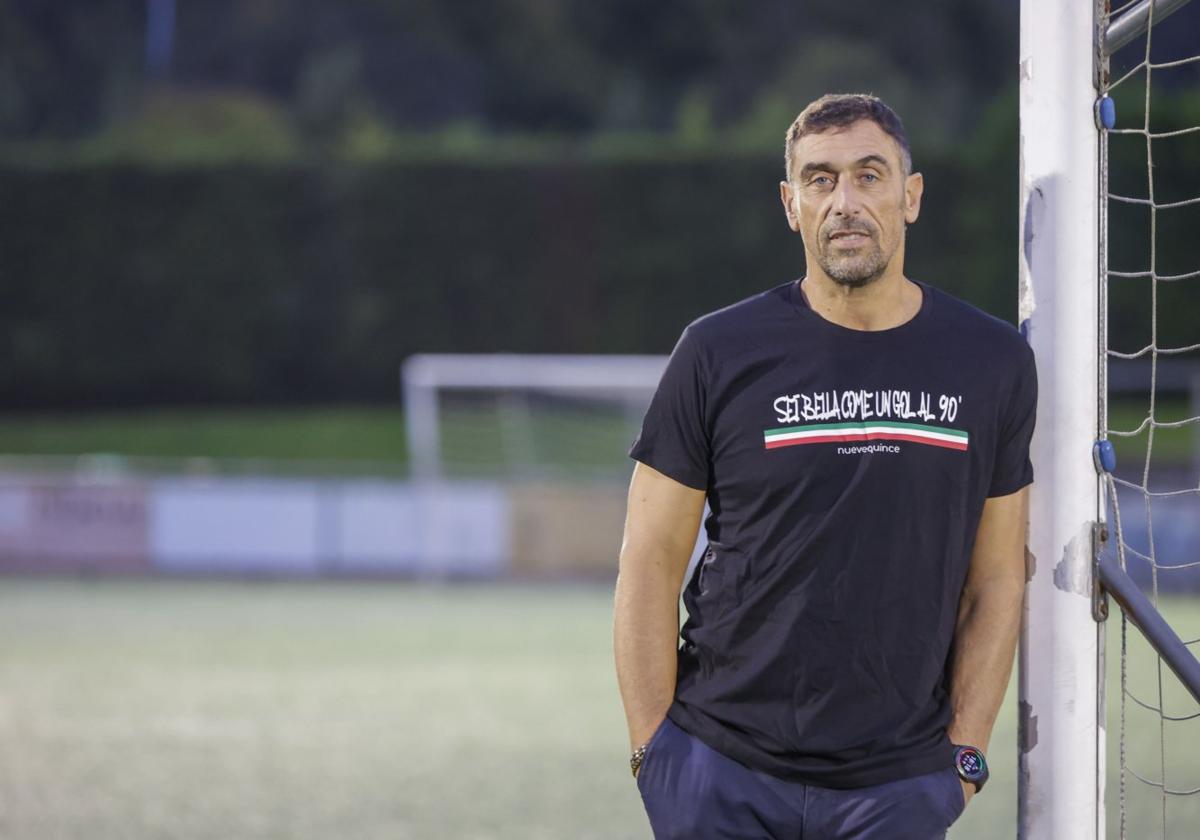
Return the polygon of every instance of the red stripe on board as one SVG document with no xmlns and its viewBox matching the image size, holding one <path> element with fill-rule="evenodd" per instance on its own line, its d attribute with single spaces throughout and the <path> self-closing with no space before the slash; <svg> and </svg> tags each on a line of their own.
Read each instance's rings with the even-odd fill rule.
<svg viewBox="0 0 1200 840">
<path fill-rule="evenodd" d="M 765 449 L 773 449 L 796 445 L 827 442 L 858 442 L 870 440 L 892 440 L 913 442 L 962 451 L 966 451 L 968 447 L 966 443 L 959 443 L 897 433 L 876 432 L 867 434 L 858 433 L 840 434 L 833 434 L 765 442 Z"/>
</svg>

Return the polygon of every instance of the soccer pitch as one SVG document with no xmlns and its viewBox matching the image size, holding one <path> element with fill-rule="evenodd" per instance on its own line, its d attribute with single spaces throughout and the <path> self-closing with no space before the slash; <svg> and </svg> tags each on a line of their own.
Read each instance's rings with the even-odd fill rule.
<svg viewBox="0 0 1200 840">
<path fill-rule="evenodd" d="M 546 838 L 648 838 L 649 833 L 627 765 L 625 735 L 610 654 L 610 588 L 602 586 L 441 586 L 395 583 L 9 579 L 0 588 L 0 836 L 17 840 L 184 838 Z M 1013 838 L 1016 824 L 1015 683 L 990 748 L 994 778 L 953 830 L 951 837 Z M 1130 837 L 1157 835 L 1159 799 L 1148 791 L 1131 789 Z M 1200 757 L 1182 748 L 1172 752 L 1172 783 L 1181 788 L 1200 784 Z M 1158 766 L 1157 719 L 1151 731 L 1130 744 L 1130 756 L 1149 771 Z M 1169 803 L 1169 819 L 1176 832 L 1200 818 L 1193 796 Z M 1168 744 L 1200 744 L 1198 722 L 1169 724 Z M 1152 660 L 1133 674 L 1151 699 L 1158 679 Z M 1200 606 L 1175 601 L 1172 611 L 1195 627 Z M 1116 672 L 1110 681 L 1110 719 L 1116 722 Z M 1112 637 L 1110 666 L 1119 651 Z"/>
</svg>

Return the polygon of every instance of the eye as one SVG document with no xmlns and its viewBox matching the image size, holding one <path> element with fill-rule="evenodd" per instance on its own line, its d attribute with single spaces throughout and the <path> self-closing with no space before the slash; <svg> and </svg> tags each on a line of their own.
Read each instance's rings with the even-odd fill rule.
<svg viewBox="0 0 1200 840">
<path fill-rule="evenodd" d="M 862 175 L 862 180 L 868 183 L 874 183 L 879 181 L 879 177 L 875 174 L 869 172 Z"/>
<path fill-rule="evenodd" d="M 817 175 L 810 180 L 810 184 L 817 186 L 823 186 L 832 184 L 832 179 L 826 175 Z"/>
</svg>

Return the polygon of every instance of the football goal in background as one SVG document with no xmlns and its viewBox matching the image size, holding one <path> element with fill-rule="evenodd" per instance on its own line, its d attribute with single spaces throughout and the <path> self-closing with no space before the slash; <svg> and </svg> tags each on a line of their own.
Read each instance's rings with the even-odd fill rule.
<svg viewBox="0 0 1200 840">
<path fill-rule="evenodd" d="M 406 359 L 400 375 L 405 405 L 409 456 L 414 478 L 419 480 L 458 476 L 489 477 L 512 480 L 548 478 L 627 480 L 630 467 L 627 453 L 667 362 L 665 356 L 614 355 L 419 354 Z"/>
<path fill-rule="evenodd" d="M 407 358 L 401 370 L 412 484 L 421 493 L 450 482 L 484 484 L 503 495 L 510 522 L 510 574 L 596 576 L 609 579 L 614 572 L 625 510 L 625 498 L 632 464 L 627 455 L 666 364 L 667 356 L 546 355 L 542 354 L 423 354 Z"/>
<path fill-rule="evenodd" d="M 1200 745 L 1200 666 L 1195 658 L 1200 628 L 1186 626 L 1189 610 L 1172 610 L 1168 592 L 1184 590 L 1200 566 L 1200 471 L 1195 460 L 1167 459 L 1167 442 L 1197 430 L 1200 411 L 1182 395 L 1180 383 L 1196 383 L 1200 360 L 1200 194 L 1181 194 L 1182 168 L 1200 169 L 1200 112 L 1193 104 L 1200 93 L 1200 52 L 1195 39 L 1167 39 L 1174 15 L 1188 0 L 1139 0 L 1123 4 L 1082 0 L 1022 0 L 1020 61 L 1021 161 L 1020 321 L 1038 359 L 1040 397 L 1027 562 L 1028 585 L 1020 657 L 1019 836 L 1057 840 L 1196 836 L 1200 778 L 1189 778 L 1181 755 Z M 1119 347 L 1109 341 L 1110 325 L 1141 319 L 1140 330 L 1122 329 Z M 1156 39 L 1192 45 L 1182 56 L 1156 49 Z M 1119 647 L 1112 669 L 1106 664 L 1106 640 Z M 1106 775 L 1117 781 L 1106 793 Z"/>
</svg>

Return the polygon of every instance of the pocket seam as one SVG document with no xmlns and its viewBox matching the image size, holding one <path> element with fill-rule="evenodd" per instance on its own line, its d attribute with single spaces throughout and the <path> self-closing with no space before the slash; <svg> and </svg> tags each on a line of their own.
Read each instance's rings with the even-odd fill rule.
<svg viewBox="0 0 1200 840">
<path fill-rule="evenodd" d="M 663 720 L 658 725 L 645 745 L 645 750 L 639 771 L 635 780 L 640 791 L 643 780 L 645 778 L 647 765 L 657 743 L 660 739 L 670 720 L 669 716 L 664 716 Z"/>
<path fill-rule="evenodd" d="M 962 781 L 959 776 L 956 768 L 951 767 L 951 772 L 957 795 L 958 806 L 955 820 L 963 814 L 966 806 L 965 791 L 963 788 Z"/>
</svg>

